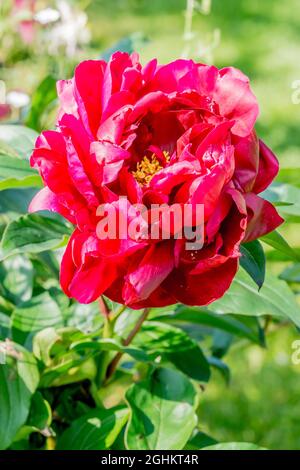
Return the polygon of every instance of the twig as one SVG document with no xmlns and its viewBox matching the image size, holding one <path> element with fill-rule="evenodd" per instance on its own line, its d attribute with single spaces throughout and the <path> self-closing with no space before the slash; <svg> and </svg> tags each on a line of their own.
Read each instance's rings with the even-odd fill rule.
<svg viewBox="0 0 300 470">
<path fill-rule="evenodd" d="M 150 309 L 149 308 L 145 308 L 142 314 L 139 318 L 137 322 L 132 330 L 127 337 L 122 342 L 123 346 L 128 346 L 134 338 L 140 329 L 143 323 L 146 319 L 150 311 Z M 123 352 L 118 352 L 112 361 L 109 365 L 107 369 L 106 378 L 106 383 L 115 371 L 120 360 L 123 354 Z"/>
</svg>

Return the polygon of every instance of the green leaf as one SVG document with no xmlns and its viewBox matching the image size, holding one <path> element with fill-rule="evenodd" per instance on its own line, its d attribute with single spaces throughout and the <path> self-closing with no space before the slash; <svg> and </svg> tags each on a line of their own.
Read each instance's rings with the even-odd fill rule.
<svg viewBox="0 0 300 470">
<path fill-rule="evenodd" d="M 213 438 L 202 432 L 198 431 L 187 443 L 184 449 L 185 450 L 196 450 L 201 449 L 210 445 L 214 445 L 218 442 Z"/>
<path fill-rule="evenodd" d="M 70 226 L 62 220 L 47 217 L 37 214 L 27 214 L 11 222 L 6 228 L 2 238 L 0 247 L 3 259 L 14 254 L 23 253 L 37 253 L 62 246 L 65 242 L 67 237 L 71 233 Z"/>
<path fill-rule="evenodd" d="M 10 335 L 10 328 L 11 324 L 10 317 L 0 312 L 0 340 L 4 340 L 4 339 L 9 337 Z M 2 353 L 0 351 L 0 367 L 1 365 L 1 355 Z"/>
<path fill-rule="evenodd" d="M 265 450 L 267 449 L 263 448 L 251 443 L 241 442 L 229 442 L 227 443 L 221 443 L 213 445 L 207 446 L 209 447 L 202 448 L 202 450 L 214 450 L 212 451 L 219 450 Z"/>
<path fill-rule="evenodd" d="M 31 104 L 30 110 L 25 122 L 27 126 L 34 129 L 38 131 L 42 131 L 42 124 L 41 119 L 44 113 L 50 105 L 52 105 L 56 102 L 57 98 L 56 84 L 56 80 L 53 76 L 49 75 L 42 80 L 32 95 Z"/>
<path fill-rule="evenodd" d="M 51 364 L 51 358 L 50 354 L 53 346 L 56 342 L 60 340 L 61 337 L 59 335 L 53 327 L 49 327 L 44 329 L 36 334 L 33 340 L 33 352 L 36 358 L 40 360 L 47 366 Z"/>
<path fill-rule="evenodd" d="M 240 259 L 240 264 L 251 277 L 255 282 L 258 286 L 258 288 L 261 288 L 264 282 L 265 276 L 265 257 L 263 249 L 259 241 L 255 239 L 254 241 L 243 244 L 240 249 L 242 255 Z"/>
<path fill-rule="evenodd" d="M 33 286 L 33 268 L 32 263 L 28 259 L 23 256 L 18 255 L 7 259 L 3 261 L 2 266 L 5 271 L 5 275 L 2 281 L 2 284 L 6 291 L 6 297 L 9 298 L 16 306 L 22 302 L 27 301 L 31 298 L 32 294 Z"/>
<path fill-rule="evenodd" d="M 300 281 L 300 263 L 296 263 L 298 264 L 295 264 L 286 268 L 280 275 L 280 279 L 282 279 L 288 282 L 299 283 Z"/>
<path fill-rule="evenodd" d="M 272 247 L 281 252 L 285 255 L 290 259 L 299 261 L 300 260 L 300 256 L 293 250 L 284 238 L 277 230 L 274 231 L 260 238 L 260 240 Z"/>
<path fill-rule="evenodd" d="M 42 187 L 42 182 L 41 178 L 35 169 L 31 168 L 28 161 L 19 159 L 8 154 L 2 153 L 0 148 L 0 191 L 7 189 L 13 188 L 36 187 Z"/>
<path fill-rule="evenodd" d="M 45 328 L 53 326 L 62 326 L 63 322 L 62 314 L 56 302 L 51 297 L 48 292 L 45 292 L 31 299 L 31 300 L 20 305 L 14 310 L 11 318 L 12 330 L 12 336 L 15 341 L 26 346 L 28 348 L 30 348 L 32 344 L 32 340 L 34 335 Z"/>
<path fill-rule="evenodd" d="M 228 366 L 222 360 L 217 357 L 213 356 L 212 356 L 208 358 L 208 360 L 210 365 L 215 368 L 220 372 L 224 379 L 227 384 L 229 384 L 230 380 L 230 370 Z"/>
<path fill-rule="evenodd" d="M 280 280 L 271 274 L 267 274 L 265 282 L 259 293 L 255 284 L 244 271 L 239 270 L 230 288 L 222 298 L 211 304 L 210 308 L 216 312 L 221 314 L 228 313 L 236 313 L 253 316 L 271 315 L 281 319 L 289 319 L 299 327 L 300 325 L 300 308 L 293 293 L 289 287 L 284 281 Z"/>
<path fill-rule="evenodd" d="M 81 417 L 72 422 L 71 426 L 61 436 L 58 441 L 57 450 L 101 450 L 110 449 L 126 422 L 128 418 L 129 412 L 127 408 L 121 407 L 114 407 L 116 408 L 104 409 L 96 409 Z"/>
<path fill-rule="evenodd" d="M 6 152 L 8 147 L 14 151 L 14 155 L 25 160 L 28 160 L 30 156 L 35 145 L 35 141 L 38 136 L 37 132 L 24 126 L 9 124 L 2 124 L 0 127 L 0 153 Z"/>
<path fill-rule="evenodd" d="M 30 411 L 26 424 L 27 425 L 32 427 L 35 429 L 43 430 L 49 427 L 51 423 L 52 419 L 52 413 L 51 408 L 48 402 L 43 398 L 42 394 L 38 391 L 37 390 L 33 396 L 32 395 Z"/>
<path fill-rule="evenodd" d="M 9 446 L 18 430 L 25 422 L 29 414 L 30 400 L 38 385 L 39 377 L 36 361 L 31 354 L 19 345 L 12 343 L 10 351 L 6 356 L 6 364 L 0 366 L 0 411 L 0 449 L 4 449 Z"/>
<path fill-rule="evenodd" d="M 125 52 L 130 54 L 135 51 L 140 49 L 142 46 L 148 42 L 148 39 L 141 33 L 137 32 L 123 38 L 111 47 L 102 52 L 101 58 L 108 62 L 113 53 L 118 51 Z"/>
<path fill-rule="evenodd" d="M 77 382 L 87 379 L 94 380 L 96 373 L 96 366 L 91 353 L 87 351 L 84 355 L 78 354 L 75 350 L 70 350 L 70 346 L 73 342 L 80 341 L 86 335 L 75 328 L 67 327 L 62 328 L 47 328 L 39 332 L 33 339 L 33 351 L 35 356 L 45 364 L 46 368 L 44 368 L 41 376 L 40 385 L 42 388 L 54 386 L 59 386 Z"/>
<path fill-rule="evenodd" d="M 187 333 L 180 329 L 173 326 L 158 322 L 144 322 L 141 330 L 136 337 L 133 344 L 144 350 L 149 356 L 154 358 L 162 354 L 167 360 L 171 362 L 180 370 L 192 378 L 196 380 L 207 382 L 210 376 L 210 370 L 209 365 L 201 349 L 196 342 L 189 337 Z"/>
<path fill-rule="evenodd" d="M 296 187 L 299 187 L 299 178 L 298 174 L 299 168 L 298 166 L 294 167 L 287 167 L 283 168 L 281 167 L 278 175 L 276 179 L 276 182 L 281 182 L 285 184 L 291 184 Z"/>
<path fill-rule="evenodd" d="M 196 392 L 192 384 L 184 375 L 177 371 L 163 368 L 158 368 L 153 371 L 145 381 L 132 385 L 126 393 L 126 397 L 131 409 L 130 419 L 127 426 L 125 439 L 127 448 L 134 450 L 170 450 L 174 449 L 178 450 L 183 449 L 197 423 L 197 417 L 195 411 L 197 403 Z"/>
<path fill-rule="evenodd" d="M 123 346 L 120 342 L 115 339 L 108 338 L 106 339 L 101 339 L 93 341 L 89 339 L 84 339 L 75 342 L 71 344 L 70 349 L 76 351 L 92 350 L 97 351 L 115 351 L 125 353 L 129 355 L 138 361 L 150 361 L 150 359 L 145 351 L 142 350 L 133 346 Z"/>
<path fill-rule="evenodd" d="M 11 189 L 1 191 L 0 200 L 0 214 L 5 214 L 7 220 L 7 224 L 11 219 L 11 218 L 15 219 L 18 215 L 22 215 L 28 211 L 28 207 L 32 199 L 36 193 L 36 189 L 32 188 L 19 188 L 18 191 Z"/>
<path fill-rule="evenodd" d="M 219 330 L 224 331 L 241 338 L 246 338 L 255 343 L 262 345 L 264 344 L 263 338 L 261 336 L 257 319 L 251 319 L 250 324 L 243 316 L 237 315 L 232 316 L 228 315 L 220 315 L 212 312 L 202 307 L 192 307 L 181 305 L 174 310 L 171 314 L 165 315 L 156 319 L 158 320 L 173 323 L 180 326 L 183 325 L 194 324 Z"/>
<path fill-rule="evenodd" d="M 269 188 L 262 193 L 262 197 L 277 205 L 278 205 L 278 211 L 283 217 L 289 221 L 296 222 L 300 222 L 300 189 L 290 184 L 276 182 L 272 184 Z"/>
<path fill-rule="evenodd" d="M 70 353 L 66 353 L 52 365 L 44 370 L 41 376 L 40 386 L 41 388 L 58 387 L 86 380 L 93 381 L 95 378 L 97 371 L 95 361 L 91 358 L 83 357 L 83 358 Z"/>
</svg>

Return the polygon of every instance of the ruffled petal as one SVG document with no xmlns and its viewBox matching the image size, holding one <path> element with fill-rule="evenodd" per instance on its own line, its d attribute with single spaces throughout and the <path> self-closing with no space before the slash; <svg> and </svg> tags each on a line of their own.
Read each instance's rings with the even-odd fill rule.
<svg viewBox="0 0 300 470">
<path fill-rule="evenodd" d="M 260 193 L 266 189 L 277 175 L 279 170 L 279 163 L 276 157 L 269 147 L 261 140 L 259 142 L 259 162 L 258 173 L 254 185 L 253 190 L 256 194 Z"/>
<path fill-rule="evenodd" d="M 248 221 L 246 233 L 245 237 L 244 242 L 248 242 L 256 239 L 262 236 L 271 232 L 285 221 L 280 217 L 275 208 L 271 203 L 258 196 L 253 193 L 245 194 L 246 205 L 247 204 L 248 217 Z"/>
</svg>

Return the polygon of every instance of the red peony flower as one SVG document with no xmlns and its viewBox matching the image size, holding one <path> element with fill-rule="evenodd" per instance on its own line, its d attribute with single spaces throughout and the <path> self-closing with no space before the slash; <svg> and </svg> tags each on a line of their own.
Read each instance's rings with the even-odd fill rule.
<svg viewBox="0 0 300 470">
<path fill-rule="evenodd" d="M 40 191 L 31 203 L 30 211 L 49 209 L 58 212 L 74 224 L 75 228 L 64 254 L 61 267 L 61 285 L 66 294 L 83 303 L 92 302 L 103 293 L 113 300 L 133 308 L 156 307 L 179 302 L 192 305 L 205 305 L 221 297 L 229 287 L 238 268 L 241 242 L 253 240 L 275 229 L 283 221 L 272 205 L 257 195 L 271 183 L 278 171 L 278 162 L 271 150 L 257 138 L 254 127 L 258 112 L 257 101 L 250 89 L 248 78 L 238 70 L 230 67 L 221 69 L 180 59 L 161 67 L 154 59 L 143 68 L 136 54 L 115 53 L 108 63 L 100 60 L 83 62 L 76 69 L 73 79 L 58 82 L 58 90 L 61 106 L 56 130 L 45 131 L 38 138 L 31 159 L 31 165 L 38 169 L 45 183 L 45 188 Z M 204 244 L 202 249 L 187 250 L 184 238 L 171 237 L 167 239 L 122 238 L 117 234 L 115 239 L 98 239 L 96 226 L 101 218 L 97 213 L 98 206 L 104 204 L 108 212 L 113 208 L 126 215 L 128 224 L 135 213 L 133 208 L 139 202 L 150 209 L 152 204 L 204 206 Z"/>
</svg>

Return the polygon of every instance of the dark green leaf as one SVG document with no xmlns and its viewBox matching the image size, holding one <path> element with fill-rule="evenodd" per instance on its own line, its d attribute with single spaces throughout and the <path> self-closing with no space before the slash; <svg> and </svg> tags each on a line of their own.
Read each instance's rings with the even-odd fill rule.
<svg viewBox="0 0 300 470">
<path fill-rule="evenodd" d="M 255 239 L 254 241 L 243 244 L 240 249 L 242 255 L 240 259 L 240 264 L 251 277 L 255 282 L 258 286 L 258 289 L 262 287 L 265 277 L 265 257 L 263 249 L 259 241 Z"/>
<path fill-rule="evenodd" d="M 221 360 L 218 357 L 212 356 L 208 358 L 208 360 L 210 365 L 215 368 L 220 372 L 224 379 L 227 384 L 230 382 L 230 370 L 228 366 Z"/>
<path fill-rule="evenodd" d="M 50 75 L 48 75 L 43 79 L 34 92 L 32 96 L 30 110 L 25 122 L 27 126 L 34 129 L 38 131 L 42 131 L 42 124 L 41 119 L 47 107 L 55 102 L 57 98 L 56 83 L 56 79 Z"/>
<path fill-rule="evenodd" d="M 241 338 L 246 338 L 258 344 L 263 344 L 257 319 L 251 319 L 251 324 L 244 321 L 249 319 L 239 315 L 230 316 L 232 315 L 220 315 L 212 312 L 204 308 L 197 307 L 182 306 L 177 307 L 173 313 L 156 318 L 161 321 L 174 323 L 176 325 L 184 325 L 189 323 L 194 324 L 201 325 L 227 332 Z"/>
<path fill-rule="evenodd" d="M 43 398 L 42 394 L 38 391 L 37 390 L 33 396 L 32 395 L 30 411 L 26 424 L 26 425 L 31 426 L 36 429 L 43 430 L 49 427 L 51 423 L 52 417 L 51 407 L 47 401 Z"/>
<path fill-rule="evenodd" d="M 199 431 L 189 440 L 184 449 L 187 450 L 196 450 L 201 449 L 210 445 L 214 445 L 218 442 L 213 438 L 202 432 Z"/>
<path fill-rule="evenodd" d="M 171 362 L 180 370 L 195 380 L 204 381 L 208 381 L 210 374 L 209 365 L 201 349 L 195 341 L 194 341 L 182 330 L 173 326 L 158 322 L 145 322 L 141 330 L 134 340 L 133 344 L 144 350 L 149 356 L 154 358 L 161 355 Z"/>
<path fill-rule="evenodd" d="M 141 33 L 137 32 L 132 34 L 129 36 L 123 38 L 111 47 L 102 52 L 101 58 L 108 62 L 112 54 L 118 51 L 122 52 L 126 52 L 130 54 L 135 51 L 140 49 L 142 46 L 148 42 L 147 38 Z"/>
</svg>

